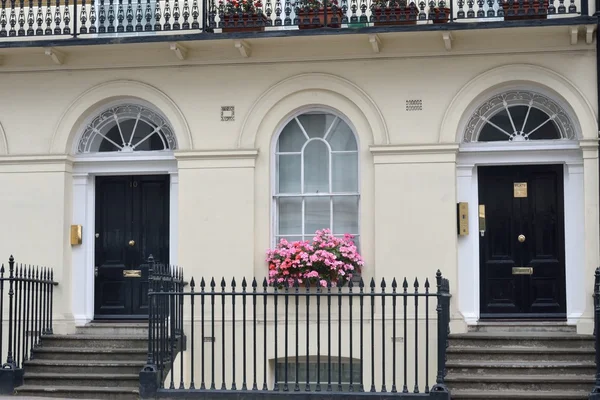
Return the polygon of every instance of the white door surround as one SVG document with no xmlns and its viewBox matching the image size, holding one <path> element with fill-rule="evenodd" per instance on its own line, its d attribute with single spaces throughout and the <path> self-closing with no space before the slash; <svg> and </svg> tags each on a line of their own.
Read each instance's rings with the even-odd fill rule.
<svg viewBox="0 0 600 400">
<path fill-rule="evenodd" d="M 457 157 L 457 201 L 469 203 L 469 236 L 458 236 L 458 309 L 468 326 L 478 324 L 480 314 L 479 267 L 478 193 L 477 166 L 503 165 L 564 164 L 564 191 L 565 245 L 567 320 L 568 324 L 574 324 L 584 311 L 586 303 L 585 292 L 581 290 L 586 281 L 584 264 L 585 260 L 584 235 L 584 192 L 583 153 L 577 140 L 553 140 L 549 141 L 461 143 Z"/>
<path fill-rule="evenodd" d="M 73 224 L 83 225 L 83 232 L 82 245 L 72 247 L 72 301 L 74 321 L 76 326 L 84 325 L 92 320 L 94 316 L 94 300 L 95 202 L 95 177 L 101 175 L 131 175 L 170 174 L 169 231 L 169 258 L 171 264 L 177 265 L 178 183 L 178 176 L 177 163 L 172 152 L 167 151 L 141 152 L 124 153 L 118 152 L 87 154 L 76 155 L 73 164 Z"/>
</svg>

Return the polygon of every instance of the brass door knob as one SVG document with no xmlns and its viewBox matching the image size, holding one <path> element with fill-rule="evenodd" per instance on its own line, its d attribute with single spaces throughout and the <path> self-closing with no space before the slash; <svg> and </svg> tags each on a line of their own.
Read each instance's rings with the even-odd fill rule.
<svg viewBox="0 0 600 400">
<path fill-rule="evenodd" d="M 135 241 L 133 240 L 131 240 L 128 242 L 129 246 L 133 247 L 135 245 Z"/>
<path fill-rule="evenodd" d="M 525 242 L 526 238 L 523 234 L 520 234 L 518 237 L 518 241 L 522 243 Z"/>
</svg>

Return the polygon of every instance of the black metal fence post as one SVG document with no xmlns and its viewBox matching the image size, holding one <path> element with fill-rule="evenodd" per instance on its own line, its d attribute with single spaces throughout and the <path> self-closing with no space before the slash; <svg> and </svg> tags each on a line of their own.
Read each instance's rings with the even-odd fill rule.
<svg viewBox="0 0 600 400">
<path fill-rule="evenodd" d="M 148 307 L 149 311 L 148 326 L 148 352 L 146 365 L 142 369 L 139 374 L 139 394 L 141 399 L 152 399 L 156 397 L 156 393 L 158 389 L 158 374 L 157 367 L 155 363 L 155 355 L 156 347 L 154 343 L 156 334 L 154 325 L 156 320 L 155 313 L 156 297 L 153 292 L 156 290 L 155 262 L 154 258 L 151 254 L 147 260 L 149 265 L 148 270 Z"/>
<path fill-rule="evenodd" d="M 594 320 L 595 350 L 596 376 L 595 385 L 590 394 L 589 400 L 600 400 L 600 326 L 600 267 L 595 270 L 594 291 L 593 297 L 594 307 Z"/>
<path fill-rule="evenodd" d="M 437 314 L 437 325 L 438 335 L 437 342 L 438 366 L 436 379 L 436 383 L 431 390 L 432 393 L 442 393 L 442 396 L 436 396 L 436 398 L 449 398 L 449 391 L 445 383 L 446 367 L 446 349 L 448 344 L 449 324 L 449 315 L 450 297 L 448 280 L 442 278 L 442 273 L 438 270 L 436 274 L 437 296 L 438 303 L 436 308 Z"/>
</svg>

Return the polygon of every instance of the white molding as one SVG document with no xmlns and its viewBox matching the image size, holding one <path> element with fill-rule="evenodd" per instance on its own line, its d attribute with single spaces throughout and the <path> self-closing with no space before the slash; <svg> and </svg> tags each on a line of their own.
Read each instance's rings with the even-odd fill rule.
<svg viewBox="0 0 600 400">
<path fill-rule="evenodd" d="M 249 58 L 250 57 L 252 52 L 252 48 L 250 44 L 247 41 L 243 40 L 235 40 L 234 43 L 235 48 L 237 48 L 241 56 L 245 58 Z"/>
<path fill-rule="evenodd" d="M 72 248 L 72 305 L 76 325 L 83 325 L 92 320 L 94 316 L 94 292 L 95 210 L 95 177 L 102 175 L 129 175 L 152 174 L 170 174 L 169 229 L 169 256 L 171 264 L 177 264 L 178 260 L 177 248 L 178 244 L 178 199 L 179 185 L 177 163 L 173 153 L 159 152 L 136 152 L 131 154 L 115 153 L 78 155 L 74 157 L 73 168 L 73 224 L 83 224 L 83 244 Z"/>
<path fill-rule="evenodd" d="M 383 47 L 382 41 L 379 35 L 377 34 L 369 34 L 368 39 L 374 53 L 380 53 Z"/>
<path fill-rule="evenodd" d="M 585 256 L 584 239 L 584 197 L 583 174 L 583 153 L 576 142 L 563 141 L 559 144 L 537 143 L 533 142 L 507 143 L 512 146 L 493 143 L 477 143 L 461 145 L 457 160 L 457 202 L 469 202 L 469 235 L 458 237 L 458 280 L 461 290 L 457 293 L 458 309 L 468 325 L 477 324 L 480 313 L 480 304 L 479 281 L 480 277 L 478 221 L 477 217 L 478 191 L 477 166 L 496 165 L 564 164 L 564 203 L 565 251 L 567 318 L 569 324 L 575 323 L 584 310 L 586 302 L 585 291 L 580 290 L 586 282 L 583 268 Z"/>
<path fill-rule="evenodd" d="M 44 54 L 49 57 L 56 65 L 60 65 L 64 64 L 66 56 L 65 53 L 54 48 L 48 47 L 44 49 Z"/>
<path fill-rule="evenodd" d="M 456 144 L 416 144 L 412 145 L 373 145 L 368 148 L 373 156 L 373 164 L 379 164 L 419 163 L 442 163 L 455 162 L 457 152 L 460 147 Z"/>
<path fill-rule="evenodd" d="M 188 49 L 184 46 L 179 43 L 175 42 L 170 42 L 169 45 L 170 50 L 172 50 L 178 59 L 184 61 L 187 57 L 187 55 Z"/>
<path fill-rule="evenodd" d="M 225 168 L 254 168 L 258 154 L 258 150 L 254 149 L 218 150 L 206 150 L 184 151 L 175 152 L 174 155 L 177 160 L 179 169 Z"/>
<path fill-rule="evenodd" d="M 454 38 L 451 31 L 446 31 L 448 32 L 442 32 L 442 37 L 444 44 L 446 50 L 449 51 L 452 49 L 452 43 L 454 39 Z"/>
</svg>

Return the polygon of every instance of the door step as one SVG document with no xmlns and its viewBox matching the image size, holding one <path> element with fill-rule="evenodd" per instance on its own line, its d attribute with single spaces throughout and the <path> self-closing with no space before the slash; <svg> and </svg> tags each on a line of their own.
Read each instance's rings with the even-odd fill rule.
<svg viewBox="0 0 600 400">
<path fill-rule="evenodd" d="M 71 399 L 79 398 L 80 399 L 98 399 L 121 400 L 137 400 L 139 397 L 139 391 L 138 387 L 96 387 L 74 386 L 53 386 L 51 387 L 39 385 L 24 385 L 16 388 L 15 395 L 20 396 L 50 397 L 54 398 Z"/>
<path fill-rule="evenodd" d="M 590 335 L 579 335 L 574 332 L 525 330 L 526 324 L 516 325 L 521 330 L 511 331 L 512 327 L 506 325 L 489 324 L 494 329 L 506 330 L 480 331 L 450 335 L 447 353 L 447 371 L 446 382 L 453 399 L 487 400 L 540 399 L 586 399 L 594 386 L 595 378 L 595 360 L 594 337 Z M 535 327 L 554 329 L 558 324 L 547 324 L 537 323 Z"/>
<path fill-rule="evenodd" d="M 32 350 L 33 358 L 23 363 L 25 384 L 15 389 L 16 396 L 51 397 L 66 399 L 80 398 L 85 399 L 134 400 L 139 399 L 139 373 L 147 362 L 148 340 L 148 331 L 147 324 L 136 322 L 137 323 L 101 324 L 93 323 L 77 328 L 76 334 L 66 335 L 48 335 L 42 337 L 40 346 Z"/>
<path fill-rule="evenodd" d="M 516 332 L 547 332 L 570 333 L 576 333 L 576 325 L 569 325 L 565 322 L 545 321 L 480 321 L 475 325 L 471 325 L 467 328 L 469 332 L 488 332 L 486 333 L 503 332 L 507 333 Z"/>
</svg>

